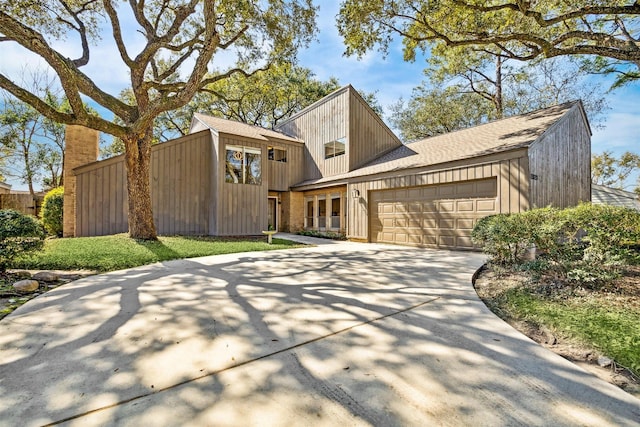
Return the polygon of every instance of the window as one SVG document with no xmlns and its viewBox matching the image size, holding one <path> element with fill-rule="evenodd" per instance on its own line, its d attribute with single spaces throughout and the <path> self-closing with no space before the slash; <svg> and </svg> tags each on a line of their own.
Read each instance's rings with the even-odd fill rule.
<svg viewBox="0 0 640 427">
<path fill-rule="evenodd" d="M 285 149 L 268 146 L 268 160 L 286 163 L 287 161 L 287 153 Z"/>
<path fill-rule="evenodd" d="M 306 198 L 306 209 L 305 224 L 305 228 L 313 228 L 314 224 L 314 199 L 312 198 Z"/>
<path fill-rule="evenodd" d="M 225 182 L 230 183 L 235 183 L 261 185 L 261 150 L 255 148 L 227 145 L 226 150 Z"/>
<path fill-rule="evenodd" d="M 324 149 L 325 147 L 325 159 L 336 157 L 345 154 L 346 150 L 345 151 L 346 145 L 346 138 L 342 137 L 330 142 L 325 144 Z"/>
<path fill-rule="evenodd" d="M 326 220 L 327 210 L 326 196 L 322 195 L 317 197 L 318 203 L 318 222 L 317 224 L 318 228 L 322 228 L 323 230 L 326 226 L 327 222 Z"/>
<path fill-rule="evenodd" d="M 340 227 L 341 202 L 341 198 L 339 194 L 331 195 L 331 228 L 335 229 L 339 229 Z"/>
</svg>

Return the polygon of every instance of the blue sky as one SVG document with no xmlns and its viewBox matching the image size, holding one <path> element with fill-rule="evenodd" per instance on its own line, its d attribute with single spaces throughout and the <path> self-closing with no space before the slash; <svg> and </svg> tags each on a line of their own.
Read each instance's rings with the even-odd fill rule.
<svg viewBox="0 0 640 427">
<path fill-rule="evenodd" d="M 318 78 L 325 80 L 333 76 L 338 78 L 342 85 L 351 84 L 359 91 L 368 92 L 376 92 L 380 103 L 388 113 L 388 107 L 402 97 L 408 100 L 414 87 L 418 86 L 424 78 L 425 57 L 418 57 L 414 63 L 404 62 L 402 55 L 402 46 L 399 40 L 393 44 L 386 59 L 377 51 L 369 52 L 361 59 L 343 56 L 344 45 L 335 25 L 335 17 L 338 13 L 340 0 L 323 0 L 317 2 L 320 6 L 318 26 L 320 30 L 317 41 L 299 55 L 300 65 L 310 68 Z M 640 152 L 640 82 L 608 94 L 608 100 L 611 107 L 606 116 L 603 129 L 593 129 L 592 152 L 597 154 L 609 149 L 617 154 L 627 151 Z M 107 35 L 104 43 L 94 48 L 91 57 L 100 59 L 91 61 L 85 72 L 95 79 L 101 87 L 105 88 L 115 95 L 128 84 L 128 76 L 124 66 L 118 66 L 120 59 L 113 47 L 107 44 L 109 40 Z M 17 48 L 4 49 L 0 62 L 0 70 L 15 76 L 15 64 L 23 63 L 34 67 L 39 62 L 25 55 Z M 608 89 L 611 84 L 611 79 L 597 77 L 592 79 L 594 84 L 599 84 Z M 25 189 L 24 185 L 14 181 L 8 181 L 16 189 Z"/>
</svg>

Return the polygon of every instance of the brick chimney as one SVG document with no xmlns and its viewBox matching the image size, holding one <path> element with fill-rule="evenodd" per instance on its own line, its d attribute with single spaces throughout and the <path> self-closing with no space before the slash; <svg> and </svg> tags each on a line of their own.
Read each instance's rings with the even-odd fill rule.
<svg viewBox="0 0 640 427">
<path fill-rule="evenodd" d="M 73 169 L 86 164 L 97 161 L 99 153 L 99 139 L 100 135 L 98 131 L 81 126 L 71 125 L 67 125 L 65 131 L 65 152 L 63 170 L 64 191 L 63 212 L 63 237 L 75 237 L 76 211 L 76 179 Z"/>
</svg>

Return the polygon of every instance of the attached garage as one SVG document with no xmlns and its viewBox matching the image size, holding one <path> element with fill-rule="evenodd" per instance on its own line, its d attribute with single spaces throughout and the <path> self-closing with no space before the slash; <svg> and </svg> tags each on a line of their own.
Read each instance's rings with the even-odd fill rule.
<svg viewBox="0 0 640 427">
<path fill-rule="evenodd" d="M 497 178 L 488 179 L 468 181 L 456 183 L 374 191 L 369 195 L 370 205 L 370 234 L 372 242 L 401 244 L 431 247 L 463 249 L 473 249 L 470 233 L 478 219 L 498 212 L 497 187 Z"/>
</svg>

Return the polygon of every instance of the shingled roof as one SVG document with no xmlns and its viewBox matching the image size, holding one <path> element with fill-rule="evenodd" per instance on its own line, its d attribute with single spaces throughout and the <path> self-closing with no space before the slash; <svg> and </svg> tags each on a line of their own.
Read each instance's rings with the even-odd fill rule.
<svg viewBox="0 0 640 427">
<path fill-rule="evenodd" d="M 298 142 L 302 143 L 303 141 L 280 132 L 244 123 L 215 117 L 199 113 L 195 113 L 193 119 L 218 132 L 261 140 L 268 141 L 274 138 L 294 142 Z"/>
<path fill-rule="evenodd" d="M 377 158 L 360 168 L 344 174 L 307 181 L 300 183 L 296 187 L 339 181 L 345 179 L 413 168 L 424 167 L 493 154 L 527 147 L 539 139 L 543 134 L 572 108 L 582 108 L 580 101 L 575 101 L 491 122 L 485 124 L 409 143 Z"/>
</svg>

